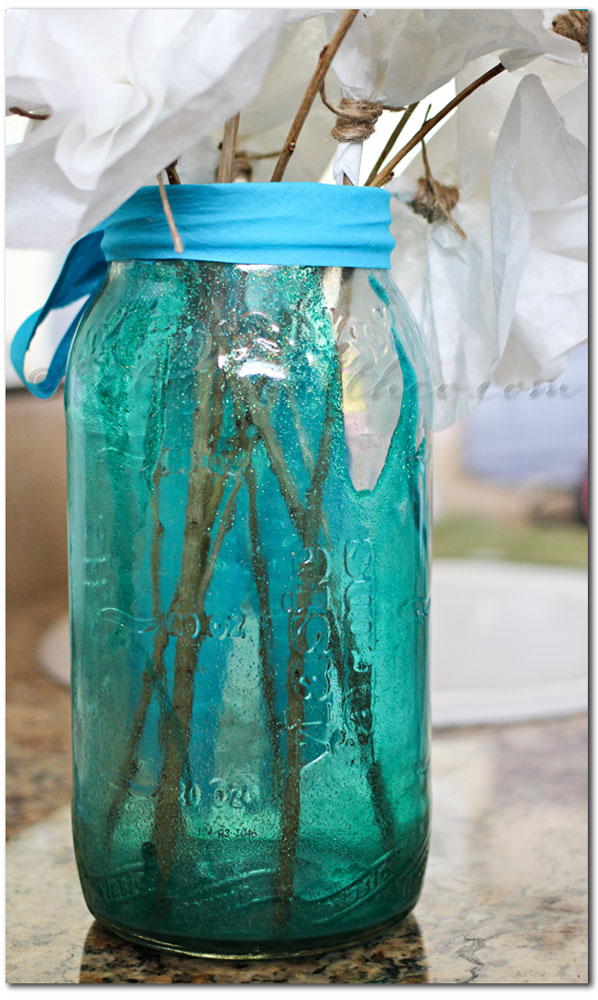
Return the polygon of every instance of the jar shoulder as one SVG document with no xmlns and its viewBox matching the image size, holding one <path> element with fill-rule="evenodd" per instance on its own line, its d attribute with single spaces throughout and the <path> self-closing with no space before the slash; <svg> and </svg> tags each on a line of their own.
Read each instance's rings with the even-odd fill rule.
<svg viewBox="0 0 598 1000">
<path fill-rule="evenodd" d="M 198 359 L 207 358 L 215 342 L 220 345 L 213 358 L 224 350 L 243 351 L 250 360 L 264 369 L 265 355 L 277 355 L 275 377 L 280 377 L 282 359 L 288 359 L 287 374 L 292 371 L 291 359 L 308 352 L 315 362 L 336 345 L 341 363 L 349 342 L 362 368 L 365 363 L 384 374 L 390 363 L 397 362 L 404 378 L 407 369 L 422 388 L 421 396 L 429 396 L 430 377 L 423 344 L 415 319 L 388 271 L 364 269 L 227 265 L 199 262 L 129 262 L 111 264 L 106 282 L 82 320 L 71 351 L 67 374 L 66 402 L 95 395 L 99 386 L 112 380 L 122 393 L 146 380 L 163 379 L 166 359 L 172 376 L 182 377 L 196 368 Z"/>
</svg>

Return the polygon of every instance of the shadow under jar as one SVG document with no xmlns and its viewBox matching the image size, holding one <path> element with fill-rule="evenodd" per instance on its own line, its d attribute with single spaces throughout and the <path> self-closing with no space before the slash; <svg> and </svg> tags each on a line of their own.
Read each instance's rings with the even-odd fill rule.
<svg viewBox="0 0 598 1000">
<path fill-rule="evenodd" d="M 416 324 L 384 268 L 137 259 L 111 262 L 107 279 L 79 328 L 69 360 L 66 394 L 69 474 L 69 531 L 73 669 L 74 839 L 84 897 L 96 919 L 129 939 L 195 955 L 245 957 L 306 954 L 357 940 L 410 912 L 420 893 L 428 846 L 428 696 L 427 692 L 429 380 Z"/>
</svg>

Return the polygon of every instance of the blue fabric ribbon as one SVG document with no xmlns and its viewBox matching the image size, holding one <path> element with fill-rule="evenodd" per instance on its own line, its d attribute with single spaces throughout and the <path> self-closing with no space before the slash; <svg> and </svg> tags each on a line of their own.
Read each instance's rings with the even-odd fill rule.
<svg viewBox="0 0 598 1000">
<path fill-rule="evenodd" d="M 32 314 L 18 329 L 12 340 L 10 354 L 13 366 L 28 389 L 39 398 L 47 398 L 56 391 L 64 374 L 71 345 L 77 328 L 90 299 L 101 286 L 107 271 L 107 262 L 101 250 L 102 231 L 94 230 L 74 244 L 68 255 L 59 276 L 44 306 Z M 61 338 L 42 382 L 29 382 L 24 375 L 24 362 L 26 354 L 40 325 L 52 311 L 72 304 L 84 296 L 88 298 Z"/>
<path fill-rule="evenodd" d="M 168 198 L 184 248 L 182 255 L 175 252 L 157 186 L 143 187 L 107 219 L 73 246 L 46 303 L 20 326 L 11 344 L 11 360 L 21 379 L 33 394 L 44 399 L 54 393 L 65 373 L 69 351 L 82 315 L 103 283 L 110 261 L 186 259 L 253 264 L 327 266 L 388 269 L 394 242 L 390 233 L 390 194 L 382 189 L 305 183 L 238 183 L 201 185 L 170 185 Z M 42 382 L 28 382 L 24 374 L 24 358 L 42 321 L 54 310 L 70 305 L 85 296 L 89 297 L 62 337 Z"/>
</svg>

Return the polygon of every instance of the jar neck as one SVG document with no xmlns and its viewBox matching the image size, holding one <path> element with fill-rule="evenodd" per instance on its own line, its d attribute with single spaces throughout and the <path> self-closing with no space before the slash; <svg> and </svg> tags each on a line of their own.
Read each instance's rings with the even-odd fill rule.
<svg viewBox="0 0 598 1000">
<path fill-rule="evenodd" d="M 169 187 L 168 198 L 183 246 L 182 255 L 175 251 L 157 186 L 143 187 L 103 223 L 102 250 L 107 260 L 187 259 L 242 264 L 296 265 L 377 268 L 388 269 L 394 242 L 390 234 L 390 194 L 382 189 L 305 183 L 271 184 L 236 184 L 178 185 Z"/>
<path fill-rule="evenodd" d="M 305 312 L 312 308 L 315 300 L 321 303 L 322 308 L 333 310 L 338 308 L 342 291 L 352 284 L 355 275 L 359 274 L 363 282 L 371 272 L 352 268 L 242 264 L 179 259 L 175 260 L 135 260 L 113 261 L 108 266 L 107 284 L 122 301 L 155 296 L 200 301 L 213 300 L 222 310 L 268 313 L 275 311 Z"/>
<path fill-rule="evenodd" d="M 104 282 L 109 262 L 188 261 L 225 264 L 334 269 L 389 269 L 394 242 L 390 234 L 390 195 L 381 189 L 338 186 L 311 183 L 267 184 L 177 185 L 170 187 L 169 198 L 184 246 L 182 256 L 175 251 L 157 187 L 143 187 L 115 213 L 75 244 L 45 305 L 25 321 L 16 333 L 11 347 L 11 361 L 31 393 L 43 398 L 52 395 L 64 374 L 70 346 L 80 320 L 87 306 L 87 301 L 63 335 L 42 383 L 29 382 L 24 375 L 24 358 L 42 322 L 52 311 L 84 299 L 91 300 Z"/>
</svg>

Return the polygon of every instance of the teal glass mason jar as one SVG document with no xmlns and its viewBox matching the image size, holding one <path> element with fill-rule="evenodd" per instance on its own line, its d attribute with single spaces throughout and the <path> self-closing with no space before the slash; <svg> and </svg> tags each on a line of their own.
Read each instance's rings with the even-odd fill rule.
<svg viewBox="0 0 598 1000">
<path fill-rule="evenodd" d="M 110 262 L 107 278 L 80 326 L 70 355 L 66 389 L 68 449 L 74 777 L 73 826 L 78 869 L 86 901 L 95 918 L 126 938 L 189 954 L 236 957 L 307 954 L 355 941 L 410 912 L 419 896 L 427 854 L 429 737 L 427 679 L 429 450 L 431 396 L 425 356 L 414 320 L 385 269 L 326 265 L 231 263 L 194 259 L 129 259 Z"/>
</svg>

